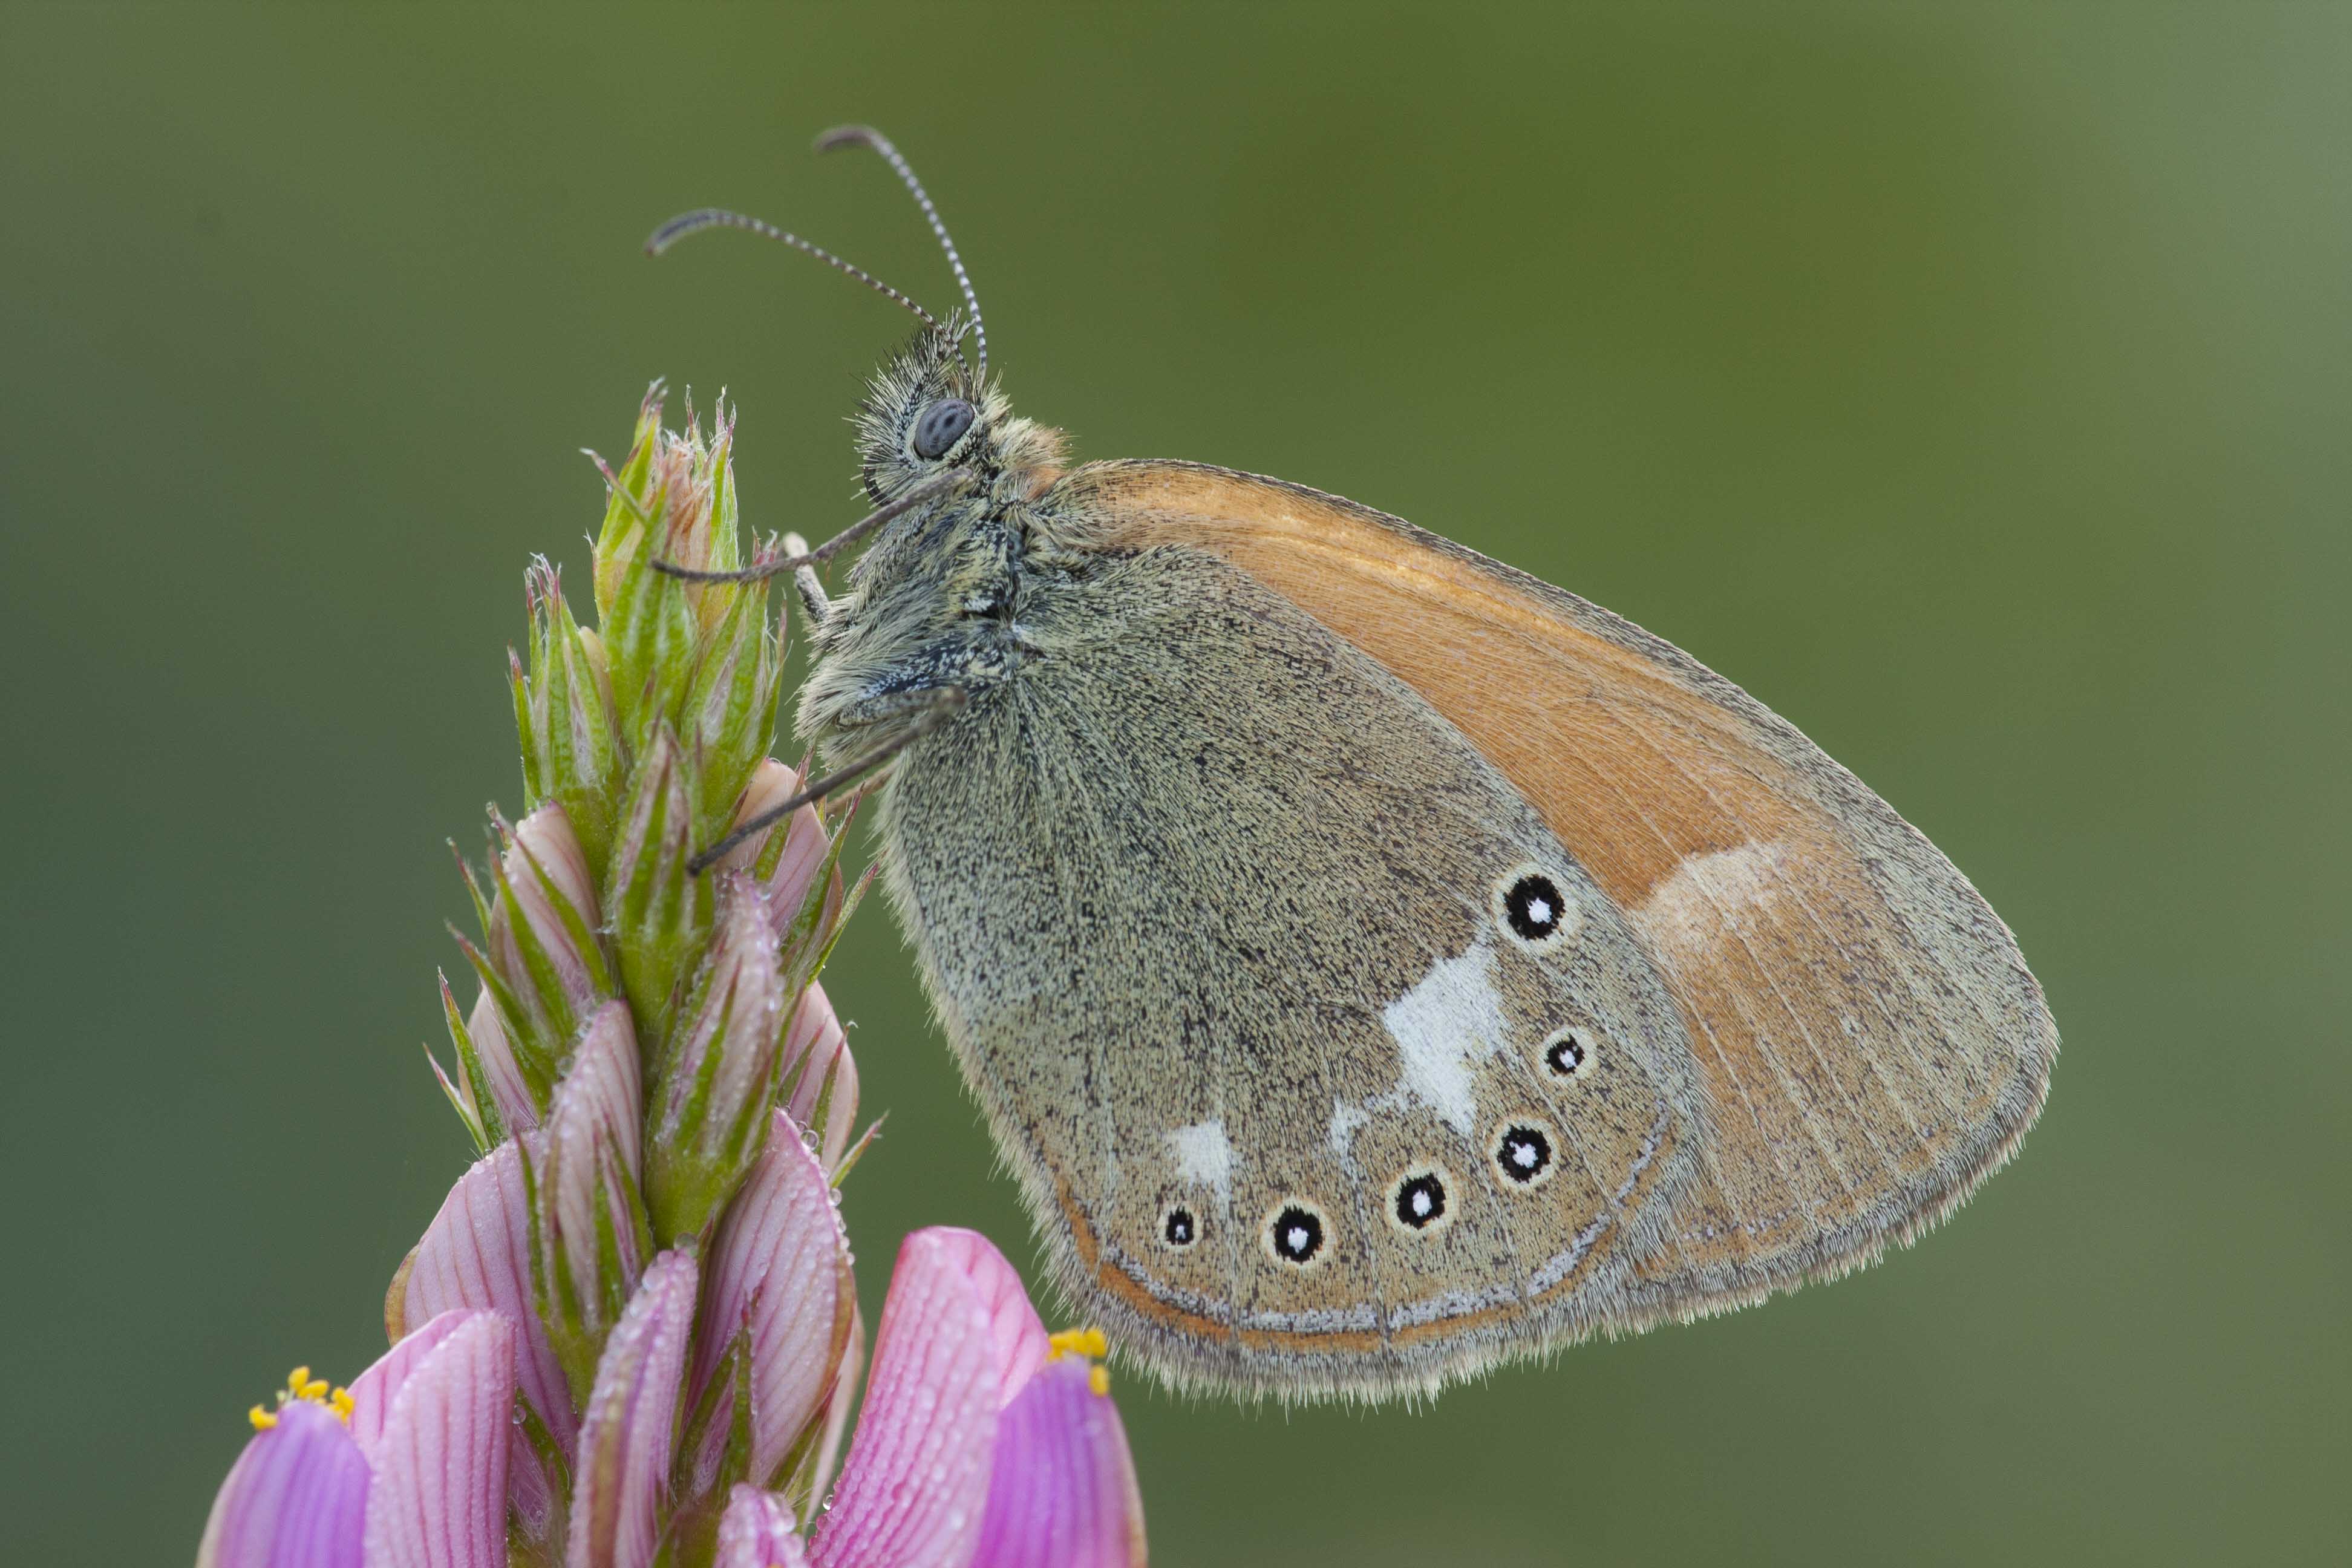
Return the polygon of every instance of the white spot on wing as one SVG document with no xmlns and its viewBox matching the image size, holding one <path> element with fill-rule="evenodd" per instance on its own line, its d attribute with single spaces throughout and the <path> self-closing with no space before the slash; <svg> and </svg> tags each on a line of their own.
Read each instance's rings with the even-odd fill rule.
<svg viewBox="0 0 2352 1568">
<path fill-rule="evenodd" d="M 1220 1120 L 1214 1119 L 1166 1132 L 1163 1138 L 1182 1180 L 1207 1186 L 1222 1198 L 1230 1196 L 1233 1150 Z"/>
<path fill-rule="evenodd" d="M 1750 916 L 1780 897 L 1786 847 L 1776 842 L 1744 844 L 1732 848 L 1685 858 L 1633 915 L 1633 923 L 1666 958 L 1694 958 L 1739 931 Z"/>
<path fill-rule="evenodd" d="M 1467 1136 L 1476 1114 L 1471 1065 L 1496 1054 L 1503 1046 L 1507 1029 L 1491 973 L 1492 950 L 1483 938 L 1459 957 L 1438 960 L 1415 985 L 1383 1012 L 1383 1022 L 1400 1049 L 1402 1066 L 1398 1089 L 1402 1099 L 1429 1106 L 1459 1133 Z M 1341 1117 L 1336 1106 L 1332 1131 L 1337 1138 Z"/>
</svg>

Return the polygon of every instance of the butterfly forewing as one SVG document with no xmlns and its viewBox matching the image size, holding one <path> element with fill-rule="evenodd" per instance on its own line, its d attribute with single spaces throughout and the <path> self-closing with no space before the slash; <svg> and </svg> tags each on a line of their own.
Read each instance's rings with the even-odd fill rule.
<svg viewBox="0 0 2352 1568">
<path fill-rule="evenodd" d="M 1675 1188 L 1671 1215 L 1623 1288 L 1598 1303 L 1601 1321 L 1629 1325 L 1706 1310 L 1857 1262 L 1939 1215 L 2009 1154 L 2041 1104 L 2056 1041 L 2047 1010 L 2006 929 L 1950 863 L 1851 775 L 1732 684 L 1609 613 L 1391 517 L 1283 482 L 1178 463 L 1108 463 L 1072 470 L 1047 498 L 1068 535 L 1106 550 L 1183 545 L 1234 564 L 1409 685 L 1507 779 L 1638 935 L 1680 1015 L 1704 1120 L 1696 1178 Z"/>
</svg>

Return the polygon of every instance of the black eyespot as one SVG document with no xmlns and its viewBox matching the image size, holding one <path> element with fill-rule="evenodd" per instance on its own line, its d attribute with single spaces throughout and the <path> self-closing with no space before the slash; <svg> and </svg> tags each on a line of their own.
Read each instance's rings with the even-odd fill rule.
<svg viewBox="0 0 2352 1568">
<path fill-rule="evenodd" d="M 1507 1124 L 1497 1140 L 1494 1153 L 1495 1166 L 1508 1179 L 1522 1185 L 1532 1184 L 1547 1177 L 1554 1157 L 1550 1140 L 1542 1129 L 1522 1122 Z"/>
<path fill-rule="evenodd" d="M 1555 881 L 1539 872 L 1528 871 L 1516 877 L 1502 898 L 1505 916 L 1512 931 L 1524 942 L 1544 942 L 1559 931 L 1567 914 L 1566 901 Z"/>
<path fill-rule="evenodd" d="M 964 399 L 950 397 L 933 402 L 923 411 L 917 423 L 913 439 L 914 451 L 918 457 L 927 459 L 938 458 L 949 451 L 971 426 L 976 416 L 975 407 Z"/>
<path fill-rule="evenodd" d="M 1181 1248 L 1190 1247 L 1197 1238 L 1197 1226 L 1193 1215 L 1187 1209 L 1180 1206 L 1169 1210 L 1164 1217 L 1162 1226 L 1164 1238 L 1170 1247 Z"/>
<path fill-rule="evenodd" d="M 1276 1255 L 1285 1261 L 1300 1266 L 1307 1264 L 1318 1255 L 1324 1246 L 1324 1227 L 1320 1216 L 1307 1207 L 1293 1203 L 1283 1207 L 1269 1223 L 1268 1242 Z"/>
<path fill-rule="evenodd" d="M 1543 1058 L 1548 1068 L 1553 1075 L 1563 1078 L 1575 1076 L 1591 1060 L 1591 1049 L 1586 1036 L 1576 1028 L 1559 1030 L 1547 1044 Z"/>
<path fill-rule="evenodd" d="M 1423 1172 L 1400 1183 L 1394 1191 L 1393 1210 L 1399 1223 L 1412 1230 L 1423 1230 L 1441 1221 L 1447 1212 L 1448 1195 L 1443 1181 L 1434 1172 Z"/>
</svg>

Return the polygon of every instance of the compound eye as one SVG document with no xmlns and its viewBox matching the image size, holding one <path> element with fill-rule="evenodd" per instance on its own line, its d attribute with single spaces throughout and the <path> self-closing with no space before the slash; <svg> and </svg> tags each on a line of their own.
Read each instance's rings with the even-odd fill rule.
<svg viewBox="0 0 2352 1568">
<path fill-rule="evenodd" d="M 950 397 L 935 401 L 923 411 L 916 425 L 913 446 L 916 456 L 925 459 L 936 459 L 952 448 L 970 428 L 976 417 L 976 410 L 971 403 L 960 398 Z"/>
</svg>

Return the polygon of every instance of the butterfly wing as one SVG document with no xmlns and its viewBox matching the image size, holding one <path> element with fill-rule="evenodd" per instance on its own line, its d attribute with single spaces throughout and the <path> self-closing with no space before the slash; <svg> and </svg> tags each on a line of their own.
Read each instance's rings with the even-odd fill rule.
<svg viewBox="0 0 2352 1568">
<path fill-rule="evenodd" d="M 1681 1027 L 1664 1051 L 1688 1050 L 1704 1127 L 1695 1176 L 1675 1191 L 1660 1244 L 1592 1304 L 1601 1321 L 1626 1326 L 1708 1311 L 1854 1267 L 1943 1216 L 2011 1153 L 2042 1105 L 2057 1042 L 2052 1017 L 2007 929 L 1950 862 L 1850 773 L 1731 682 L 1611 613 L 1400 520 L 1305 488 L 1213 468 L 1169 462 L 1108 462 L 1071 469 L 1042 500 L 1062 534 L 1095 549 L 1201 551 L 1248 574 L 1410 687 L 1501 773 L 1622 918 L 1665 984 Z"/>
<path fill-rule="evenodd" d="M 1248 574 L 1199 550 L 1172 547 L 1097 556 L 1076 582 L 1039 591 L 1019 612 L 1023 656 L 958 719 L 902 753 L 883 806 L 886 879 L 961 1064 L 1050 1242 L 1060 1279 L 1081 1310 L 1174 1381 L 1284 1394 L 1394 1394 L 1593 1328 L 1659 1247 L 1672 1195 L 1691 1183 L 1704 1111 L 1679 1013 L 1630 925 L 1516 788 L 1405 682 Z"/>
</svg>

